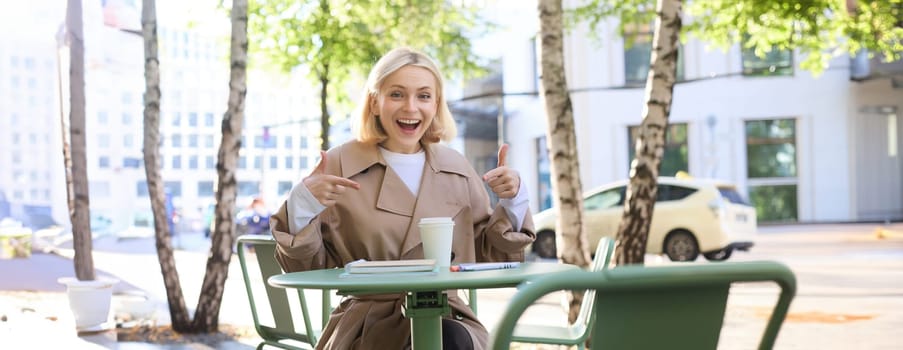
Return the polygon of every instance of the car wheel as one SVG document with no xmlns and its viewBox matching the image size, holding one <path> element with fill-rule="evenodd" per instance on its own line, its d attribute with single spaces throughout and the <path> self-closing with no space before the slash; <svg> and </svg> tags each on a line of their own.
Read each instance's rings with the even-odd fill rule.
<svg viewBox="0 0 903 350">
<path fill-rule="evenodd" d="M 533 248 L 533 252 L 536 253 L 539 257 L 549 259 L 555 258 L 557 254 L 556 246 L 555 233 L 551 231 L 542 231 L 537 234 L 536 240 L 532 244 Z"/>
<path fill-rule="evenodd" d="M 727 248 L 713 252 L 705 253 L 703 254 L 706 259 L 710 261 L 722 261 L 726 260 L 730 257 L 732 253 L 732 249 Z"/>
<path fill-rule="evenodd" d="M 669 234 L 665 241 L 664 251 L 671 261 L 695 261 L 700 253 L 698 244 L 694 236 L 689 231 L 679 230 Z"/>
</svg>

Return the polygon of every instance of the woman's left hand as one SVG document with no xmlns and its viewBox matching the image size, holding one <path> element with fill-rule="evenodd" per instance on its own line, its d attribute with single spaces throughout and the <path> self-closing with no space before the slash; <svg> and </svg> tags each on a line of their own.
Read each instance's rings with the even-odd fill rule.
<svg viewBox="0 0 903 350">
<path fill-rule="evenodd" d="M 494 193 L 500 198 L 506 199 L 515 197 L 518 192 L 520 184 L 520 178 L 518 172 L 506 166 L 506 160 L 508 145 L 504 144 L 499 148 L 498 155 L 498 163 L 496 168 L 489 171 L 483 175 L 483 179 L 489 186 Z"/>
</svg>

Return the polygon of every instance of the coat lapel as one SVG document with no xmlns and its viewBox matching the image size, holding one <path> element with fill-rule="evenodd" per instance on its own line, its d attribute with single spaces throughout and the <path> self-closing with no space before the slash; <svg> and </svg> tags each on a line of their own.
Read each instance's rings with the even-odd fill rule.
<svg viewBox="0 0 903 350">
<path fill-rule="evenodd" d="M 416 202 L 417 199 L 407 186 L 403 182 L 395 171 L 387 166 L 385 172 L 381 186 L 378 195 L 376 208 L 409 217 L 413 215 Z"/>
<path fill-rule="evenodd" d="M 402 245 L 402 257 L 406 257 L 422 243 L 418 225 L 420 218 L 442 216 L 455 217 L 466 204 L 459 201 L 460 196 L 453 187 L 455 181 L 461 177 L 457 174 L 464 174 L 462 170 L 449 166 L 442 161 L 447 158 L 440 154 L 444 150 L 439 146 L 429 145 L 424 147 L 426 151 L 426 163 L 424 168 L 419 191 L 413 209 L 413 213 L 409 227 Z M 405 187 L 406 193 L 410 193 Z"/>
<path fill-rule="evenodd" d="M 409 217 L 412 216 L 416 200 L 414 196 L 396 173 L 388 167 L 386 162 L 375 145 L 369 145 L 358 142 L 351 142 L 344 146 L 341 154 L 342 176 L 348 178 L 366 171 L 384 171 L 377 196 L 376 208 L 378 209 Z M 382 165 L 381 169 L 370 169 L 376 164 Z"/>
</svg>

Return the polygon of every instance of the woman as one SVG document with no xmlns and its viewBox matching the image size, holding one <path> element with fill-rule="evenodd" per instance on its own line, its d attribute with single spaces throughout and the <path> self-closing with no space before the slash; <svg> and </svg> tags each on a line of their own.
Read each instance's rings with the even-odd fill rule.
<svg viewBox="0 0 903 350">
<path fill-rule="evenodd" d="M 278 243 L 277 258 L 285 271 L 300 271 L 338 267 L 357 259 L 378 260 L 414 259 L 424 258 L 417 222 L 423 217 L 448 216 L 454 220 L 453 263 L 523 260 L 523 248 L 535 239 L 528 211 L 527 195 L 517 173 L 505 165 L 506 144 L 499 149 L 499 166 L 480 177 L 462 155 L 438 142 L 454 139 L 456 127 L 445 100 L 442 76 L 434 62 L 424 54 L 407 48 L 399 48 L 389 52 L 378 61 L 370 73 L 356 117 L 355 139 L 324 153 L 316 169 L 293 188 L 289 198 L 271 220 L 272 232 Z M 318 343 L 317 349 L 402 349 L 411 347 L 409 322 L 402 313 L 403 294 L 347 297 L 334 311 Z M 448 292 L 452 312 L 442 320 L 444 349 L 485 349 L 489 334 L 455 292 Z M 492 210 L 484 182 L 500 197 L 499 205 Z"/>
</svg>

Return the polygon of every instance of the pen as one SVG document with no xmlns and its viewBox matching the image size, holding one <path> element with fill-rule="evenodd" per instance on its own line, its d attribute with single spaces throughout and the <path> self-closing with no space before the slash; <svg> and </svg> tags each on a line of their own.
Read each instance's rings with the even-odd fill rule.
<svg viewBox="0 0 903 350">
<path fill-rule="evenodd" d="M 477 271 L 518 268 L 520 264 L 519 262 L 500 262 L 498 263 L 481 263 L 461 264 L 454 266 L 450 266 L 450 271 L 454 272 Z"/>
</svg>

